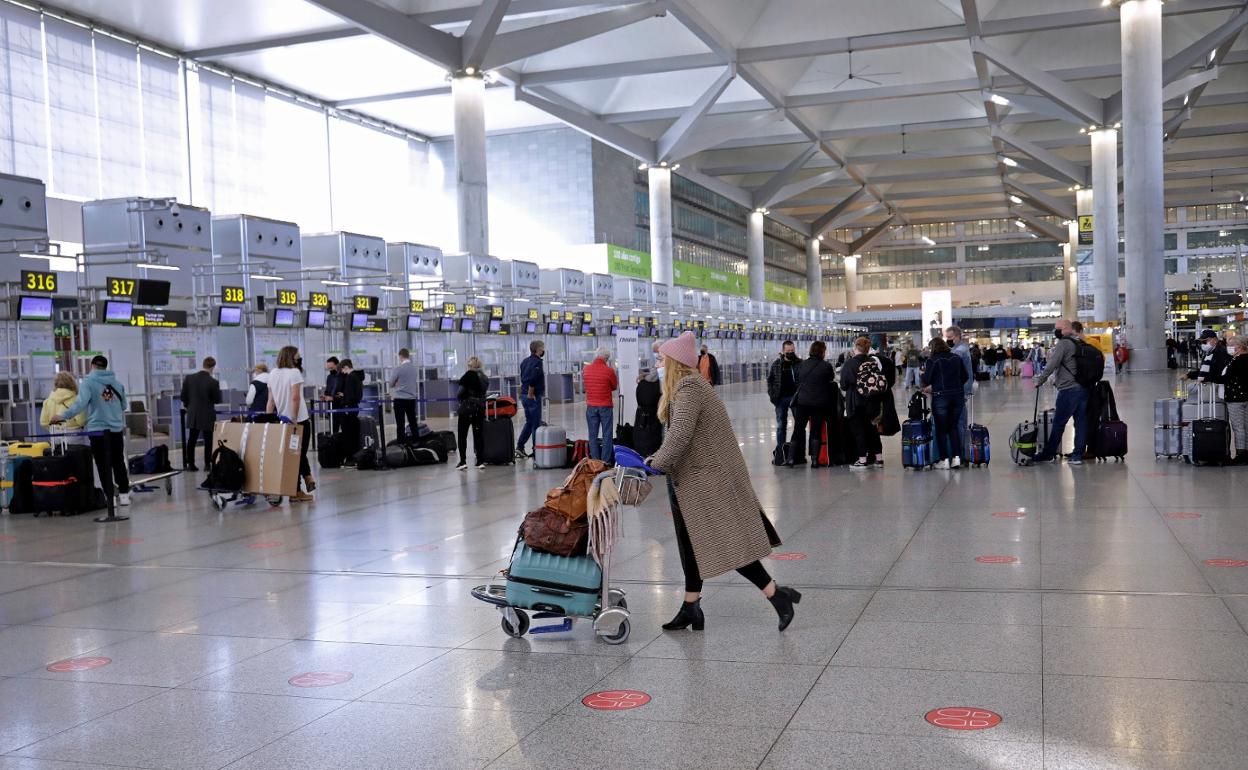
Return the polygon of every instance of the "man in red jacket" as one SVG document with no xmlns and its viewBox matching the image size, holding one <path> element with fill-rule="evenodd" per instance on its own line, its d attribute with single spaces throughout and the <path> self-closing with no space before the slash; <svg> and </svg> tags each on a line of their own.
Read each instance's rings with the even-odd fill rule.
<svg viewBox="0 0 1248 770">
<path fill-rule="evenodd" d="M 614 393 L 619 387 L 618 376 L 608 363 L 612 351 L 605 347 L 600 347 L 597 351 L 594 360 L 583 370 L 583 384 L 587 405 L 586 412 L 589 435 L 589 444 L 590 456 L 594 459 L 600 460 L 610 465 L 614 464 L 613 432 L 614 420 L 613 413 Z"/>
</svg>

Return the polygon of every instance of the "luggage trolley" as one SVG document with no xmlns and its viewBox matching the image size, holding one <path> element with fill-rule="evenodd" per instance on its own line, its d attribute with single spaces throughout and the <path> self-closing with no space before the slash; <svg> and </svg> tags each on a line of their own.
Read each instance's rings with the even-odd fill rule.
<svg viewBox="0 0 1248 770">
<path fill-rule="evenodd" d="M 590 555 L 583 557 L 561 557 L 537 553 L 538 560 L 548 557 L 549 568 L 568 571 L 568 584 L 579 578 L 588 583 L 601 564 L 596 604 L 584 614 L 567 610 L 575 601 L 575 593 L 552 586 L 535 586 L 528 582 L 537 599 L 519 607 L 508 598 L 506 584 L 494 583 L 475 587 L 471 592 L 475 598 L 496 606 L 501 612 L 501 628 L 508 636 L 519 638 L 528 633 L 550 633 L 570 631 L 576 618 L 591 619 L 596 633 L 605 643 L 616 645 L 626 643 L 631 631 L 630 615 L 624 591 L 610 585 L 611 536 L 593 535 L 617 528 L 618 522 L 606 521 L 601 526 L 591 521 Z M 652 489 L 647 476 L 656 474 L 634 450 L 617 445 L 615 449 L 617 464 L 612 473 L 622 505 L 640 505 Z M 534 619 L 563 618 L 561 623 L 531 628 L 530 611 Z M 518 539 L 513 561 L 528 548 Z M 618 516 L 618 508 L 612 507 L 598 518 Z"/>
</svg>

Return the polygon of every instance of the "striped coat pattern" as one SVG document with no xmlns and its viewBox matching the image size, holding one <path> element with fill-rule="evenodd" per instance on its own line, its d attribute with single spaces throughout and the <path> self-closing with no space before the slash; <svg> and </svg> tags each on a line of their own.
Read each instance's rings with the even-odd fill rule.
<svg viewBox="0 0 1248 770">
<path fill-rule="evenodd" d="M 651 461 L 652 466 L 670 476 L 681 515 L 688 531 L 701 579 L 705 580 L 744 566 L 769 555 L 774 544 L 765 525 L 761 506 L 750 482 L 747 467 L 725 407 L 713 387 L 697 374 L 684 378 L 678 383 L 663 444 Z"/>
</svg>

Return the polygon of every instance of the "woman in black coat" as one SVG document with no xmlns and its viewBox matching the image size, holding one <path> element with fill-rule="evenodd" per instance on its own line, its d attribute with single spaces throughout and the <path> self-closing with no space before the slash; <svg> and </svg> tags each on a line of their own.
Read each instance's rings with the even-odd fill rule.
<svg viewBox="0 0 1248 770">
<path fill-rule="evenodd" d="M 871 344 L 869 338 L 861 337 L 855 341 L 854 355 L 847 359 L 841 369 L 840 384 L 846 398 L 846 413 L 857 447 L 858 460 L 850 465 L 851 469 L 858 470 L 883 466 L 882 444 L 874 422 L 880 415 L 883 399 L 892 397 L 882 362 L 870 353 Z M 875 360 L 879 376 L 884 382 L 884 393 L 863 397 L 857 391 L 861 367 L 868 360 Z"/>
<path fill-rule="evenodd" d="M 474 355 L 468 359 L 467 370 L 459 380 L 457 418 L 459 458 L 456 470 L 467 470 L 467 436 L 471 429 L 478 468 L 486 467 L 481 460 L 483 445 L 483 436 L 488 379 L 484 372 L 482 362 Z"/>
<path fill-rule="evenodd" d="M 800 363 L 795 371 L 796 389 L 792 401 L 795 425 L 791 441 L 792 451 L 785 464 L 791 468 L 805 463 L 807 439 L 806 426 L 809 421 L 812 437 L 822 448 L 824 441 L 824 431 L 839 408 L 839 398 L 834 367 L 825 360 L 827 346 L 821 341 L 815 341 L 810 348 L 808 358 Z M 830 464 L 831 451 L 822 460 L 818 452 L 811 459 L 811 467 L 820 467 Z"/>
</svg>

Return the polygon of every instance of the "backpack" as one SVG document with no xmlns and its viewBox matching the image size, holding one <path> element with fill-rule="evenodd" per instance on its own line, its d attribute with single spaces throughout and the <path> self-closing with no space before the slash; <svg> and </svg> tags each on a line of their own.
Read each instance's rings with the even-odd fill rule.
<svg viewBox="0 0 1248 770">
<path fill-rule="evenodd" d="M 218 446 L 213 452 L 211 460 L 212 465 L 205 486 L 215 491 L 228 492 L 237 492 L 242 491 L 245 483 L 245 468 L 243 460 L 237 452 L 226 445 L 225 440 L 218 440 Z"/>
<path fill-rule="evenodd" d="M 158 445 L 148 449 L 143 455 L 129 459 L 128 469 L 130 473 L 138 475 L 145 475 L 168 472 L 173 470 L 169 460 L 169 448 L 165 445 Z"/>
<path fill-rule="evenodd" d="M 887 389 L 887 381 L 884 375 L 883 370 L 878 360 L 873 356 L 868 356 L 860 365 L 857 372 L 855 387 L 856 394 L 863 398 L 869 398 L 884 393 Z"/>
<path fill-rule="evenodd" d="M 1093 387 L 1103 379 L 1105 362 L 1104 356 L 1099 349 L 1081 340 L 1074 340 L 1075 352 L 1073 356 L 1074 364 L 1072 370 L 1075 381 L 1083 387 Z"/>
</svg>

